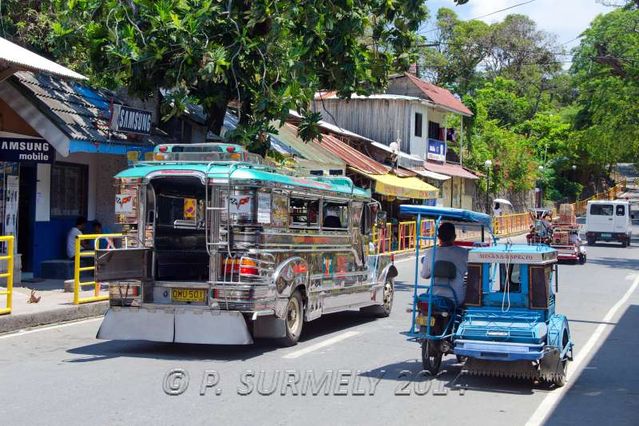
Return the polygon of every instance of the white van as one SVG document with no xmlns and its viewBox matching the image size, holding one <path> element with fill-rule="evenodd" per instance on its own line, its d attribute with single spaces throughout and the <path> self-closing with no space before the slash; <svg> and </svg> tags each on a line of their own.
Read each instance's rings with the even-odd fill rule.
<svg viewBox="0 0 639 426">
<path fill-rule="evenodd" d="M 630 245 L 631 237 L 632 221 L 629 202 L 618 200 L 613 201 L 601 200 L 589 201 L 587 206 L 586 227 L 586 237 L 588 245 L 594 245 L 596 241 L 620 241 L 623 247 Z"/>
</svg>

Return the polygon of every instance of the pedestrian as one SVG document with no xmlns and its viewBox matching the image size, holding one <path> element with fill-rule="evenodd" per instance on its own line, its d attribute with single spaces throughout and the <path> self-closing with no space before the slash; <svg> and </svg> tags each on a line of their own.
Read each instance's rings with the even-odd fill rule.
<svg viewBox="0 0 639 426">
<path fill-rule="evenodd" d="M 497 217 L 502 215 L 502 211 L 501 206 L 499 202 L 495 202 L 494 207 L 494 216 Z"/>
<path fill-rule="evenodd" d="M 112 238 L 102 238 L 98 240 L 99 242 L 99 249 L 104 249 L 115 248 Z M 105 234 L 109 234 L 108 230 L 104 230 L 102 224 L 97 220 L 93 222 L 93 234 L 98 235 Z"/>
<path fill-rule="evenodd" d="M 72 260 L 75 258 L 76 252 L 76 246 L 75 244 L 76 238 L 83 234 L 86 227 L 87 221 L 85 217 L 81 216 L 76 219 L 75 226 L 71 228 L 67 236 L 66 247 L 66 253 L 68 258 Z M 81 249 L 86 247 L 87 245 L 85 241 L 81 241 Z"/>
</svg>

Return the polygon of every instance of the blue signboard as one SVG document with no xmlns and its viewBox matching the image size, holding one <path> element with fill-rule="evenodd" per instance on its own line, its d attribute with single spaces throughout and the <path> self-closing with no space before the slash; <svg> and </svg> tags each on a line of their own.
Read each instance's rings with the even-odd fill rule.
<svg viewBox="0 0 639 426">
<path fill-rule="evenodd" d="M 55 156 L 55 150 L 48 142 L 43 139 L 39 138 L 0 137 L 0 161 L 15 162 L 49 163 L 53 163 Z"/>
<path fill-rule="evenodd" d="M 445 162 L 446 158 L 446 142 L 444 141 L 433 139 L 428 139 L 428 146 L 427 159 L 432 160 L 438 161 Z"/>
</svg>

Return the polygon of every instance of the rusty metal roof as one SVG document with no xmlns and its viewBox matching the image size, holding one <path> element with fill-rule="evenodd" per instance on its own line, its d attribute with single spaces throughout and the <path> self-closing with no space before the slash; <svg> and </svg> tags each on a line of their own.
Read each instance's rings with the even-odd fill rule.
<svg viewBox="0 0 639 426">
<path fill-rule="evenodd" d="M 466 179 L 476 180 L 480 178 L 460 165 L 456 164 L 446 163 L 442 164 L 429 161 L 424 161 L 424 168 L 429 171 L 445 175 L 464 178 Z"/>
<path fill-rule="evenodd" d="M 405 73 L 404 76 L 410 80 L 423 94 L 435 104 L 440 105 L 464 115 L 471 116 L 473 115 L 472 111 L 467 107 L 456 97 L 448 90 L 446 89 L 427 82 L 409 73 Z"/>
<path fill-rule="evenodd" d="M 336 138 L 330 135 L 323 135 L 321 142 L 309 142 L 318 145 L 344 161 L 348 165 L 353 168 L 366 174 L 381 175 L 386 174 L 391 170 L 390 167 L 384 165 L 371 158 L 359 151 Z"/>
</svg>

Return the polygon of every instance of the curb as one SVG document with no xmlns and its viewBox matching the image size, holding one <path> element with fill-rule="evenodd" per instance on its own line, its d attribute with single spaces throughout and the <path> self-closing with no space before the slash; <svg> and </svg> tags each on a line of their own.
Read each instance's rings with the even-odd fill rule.
<svg viewBox="0 0 639 426">
<path fill-rule="evenodd" d="M 107 311 L 109 305 L 109 301 L 101 301 L 92 303 L 80 305 L 75 305 L 36 313 L 22 314 L 11 314 L 4 316 L 0 316 L 0 333 L 7 333 L 34 327 L 72 321 L 87 318 L 101 316 Z"/>
</svg>

